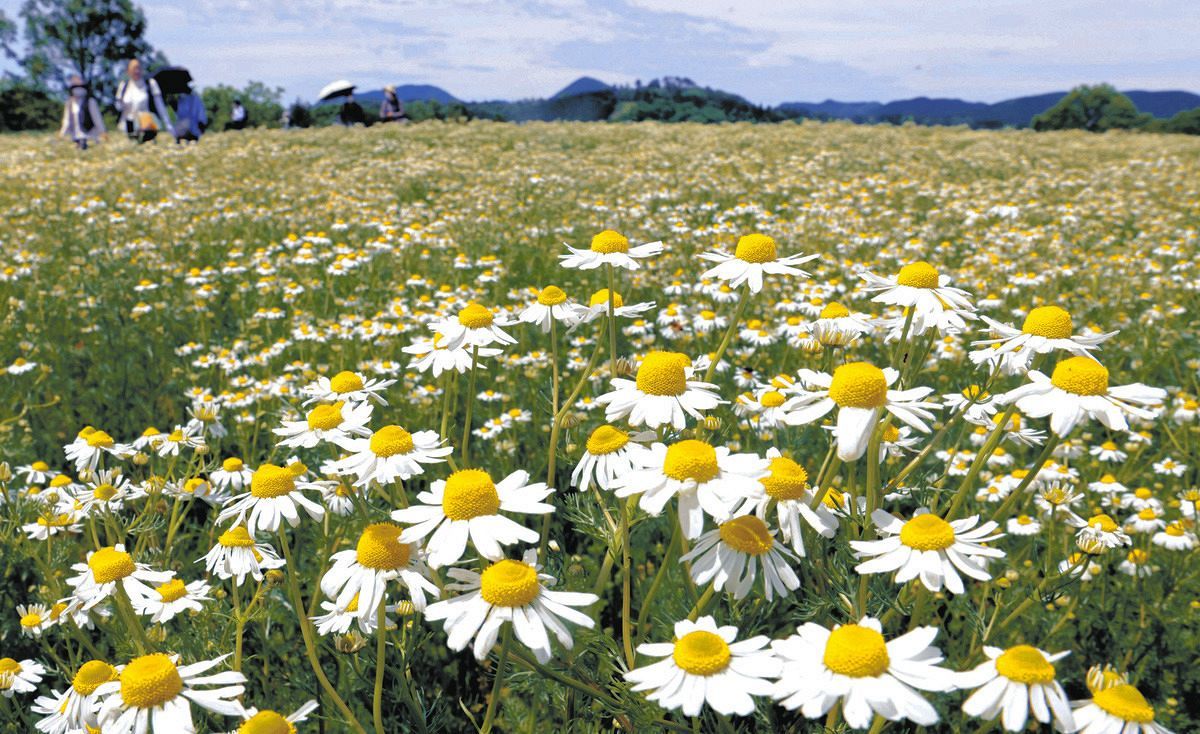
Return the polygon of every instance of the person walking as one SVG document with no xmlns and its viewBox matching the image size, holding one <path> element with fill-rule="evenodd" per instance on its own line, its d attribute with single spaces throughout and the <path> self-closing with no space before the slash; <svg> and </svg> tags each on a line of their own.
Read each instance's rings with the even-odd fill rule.
<svg viewBox="0 0 1200 734">
<path fill-rule="evenodd" d="M 229 121 L 225 125 L 225 130 L 241 130 L 245 128 L 247 124 L 247 112 L 240 99 L 234 99 L 231 109 Z"/>
<path fill-rule="evenodd" d="M 121 115 L 117 124 L 123 124 L 129 137 L 143 143 L 154 139 L 161 128 L 174 136 L 174 131 L 159 87 L 155 79 L 145 79 L 140 61 L 132 58 L 127 65 L 127 79 L 122 82 L 117 91 L 116 106 Z"/>
<path fill-rule="evenodd" d="M 346 126 L 361 125 L 365 124 L 365 114 L 363 108 L 355 100 L 352 94 L 346 96 L 347 97 L 339 112 L 339 120 L 342 125 Z"/>
<path fill-rule="evenodd" d="M 177 143 L 185 140 L 194 142 L 199 140 L 208 125 L 208 117 L 202 100 L 193 90 L 189 83 L 184 93 L 179 96 L 176 108 L 176 120 L 175 127 Z"/>
<path fill-rule="evenodd" d="M 90 142 L 94 142 L 106 135 L 106 130 L 99 106 L 95 98 L 91 97 L 80 75 L 72 75 L 69 79 L 69 96 L 65 103 L 59 135 L 72 141 L 82 150 L 86 150 Z"/>
<path fill-rule="evenodd" d="M 405 112 L 403 103 L 397 96 L 394 85 L 388 85 L 384 87 L 384 97 L 381 103 L 379 113 L 380 121 L 385 123 L 390 122 L 405 122 L 409 119 Z"/>
</svg>

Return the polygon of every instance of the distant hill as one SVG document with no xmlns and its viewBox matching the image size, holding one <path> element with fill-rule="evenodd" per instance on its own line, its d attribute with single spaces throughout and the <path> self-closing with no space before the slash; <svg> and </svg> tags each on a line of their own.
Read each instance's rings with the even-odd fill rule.
<svg viewBox="0 0 1200 734">
<path fill-rule="evenodd" d="M 819 117 L 867 122 L 912 120 L 924 124 L 965 124 L 981 127 L 1028 126 L 1034 116 L 1050 108 L 1068 92 L 1063 91 L 1010 99 L 992 104 L 965 101 L 957 98 L 936 98 L 920 97 L 883 103 L 875 102 L 843 102 L 832 100 L 817 103 L 801 102 L 789 102 L 779 105 L 782 110 L 806 112 Z M 1182 91 L 1134 91 L 1124 92 L 1140 110 L 1159 118 L 1168 118 L 1179 112 L 1200 107 L 1200 95 Z"/>
<path fill-rule="evenodd" d="M 568 98 L 585 94 L 607 91 L 612 90 L 611 86 L 601 81 L 591 77 L 584 76 L 577 79 L 549 98 L 555 100 Z"/>
<path fill-rule="evenodd" d="M 435 101 L 447 104 L 461 101 L 445 90 L 437 86 L 424 84 L 406 84 L 404 85 L 396 85 L 396 92 L 401 101 L 405 102 L 422 101 Z M 356 91 L 354 95 L 356 100 L 362 103 L 381 103 L 384 96 L 382 88 L 364 91 Z M 341 99 L 333 99 L 331 103 L 341 104 Z"/>
</svg>

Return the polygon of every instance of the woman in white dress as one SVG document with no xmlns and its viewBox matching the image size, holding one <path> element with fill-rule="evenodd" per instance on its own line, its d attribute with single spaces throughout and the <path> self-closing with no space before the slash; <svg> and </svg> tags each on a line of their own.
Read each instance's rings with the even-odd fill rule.
<svg viewBox="0 0 1200 734">
<path fill-rule="evenodd" d="M 74 141 L 80 149 L 87 150 L 88 144 L 106 136 L 106 128 L 96 99 L 88 94 L 87 88 L 79 75 L 72 75 L 69 80 L 69 96 L 65 104 L 59 135 Z"/>
<path fill-rule="evenodd" d="M 153 139 L 161 128 L 174 135 L 171 122 L 157 82 L 152 79 L 144 79 L 140 61 L 132 58 L 127 67 L 127 79 L 123 81 L 117 91 L 116 106 L 120 113 L 119 124 L 123 124 L 129 137 L 144 142 Z"/>
</svg>

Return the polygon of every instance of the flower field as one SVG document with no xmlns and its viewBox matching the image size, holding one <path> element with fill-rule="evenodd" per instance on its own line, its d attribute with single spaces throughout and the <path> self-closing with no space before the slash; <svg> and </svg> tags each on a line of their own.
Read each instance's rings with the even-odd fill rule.
<svg viewBox="0 0 1200 734">
<path fill-rule="evenodd" d="M 1200 484 L 1200 142 L 1182 136 L 1055 134 L 833 124 L 700 126 L 476 123 L 211 135 L 195 146 L 105 144 L 84 154 L 33 136 L 0 137 L 0 732 L 67 734 L 370 732 L 1064 732 L 1144 734 L 1200 731 L 1200 553 L 1196 550 Z"/>
</svg>

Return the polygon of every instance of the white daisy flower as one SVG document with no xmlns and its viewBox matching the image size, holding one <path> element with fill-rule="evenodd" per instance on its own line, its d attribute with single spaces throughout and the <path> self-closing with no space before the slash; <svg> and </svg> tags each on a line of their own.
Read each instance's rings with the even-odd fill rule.
<svg viewBox="0 0 1200 734">
<path fill-rule="evenodd" d="M 613 390 L 597 398 L 597 402 L 606 407 L 606 420 L 611 422 L 625 418 L 632 426 L 654 430 L 662 426 L 670 426 L 677 430 L 683 430 L 688 415 L 698 420 L 702 418 L 702 411 L 710 410 L 725 402 L 719 398 L 715 385 L 693 380 L 695 372 L 690 359 L 682 353 L 651 351 L 642 361 L 637 371 L 635 380 L 616 378 L 612 380 Z"/>
<path fill-rule="evenodd" d="M 381 393 L 397 381 L 395 380 L 363 378 L 360 374 L 350 371 L 342 371 L 331 377 L 319 376 L 316 381 L 302 388 L 302 393 L 309 398 L 303 405 L 308 405 L 315 402 L 336 402 L 341 401 L 355 403 L 369 401 L 384 405 L 388 405 Z"/>
<path fill-rule="evenodd" d="M 326 511 L 320 504 L 307 498 L 301 492 L 305 490 L 318 490 L 319 486 L 311 482 L 297 480 L 307 469 L 298 462 L 285 467 L 264 463 L 254 471 L 249 492 L 229 499 L 217 518 L 218 523 L 236 517 L 234 524 L 240 524 L 245 520 L 248 530 L 254 534 L 261 532 L 275 532 L 285 519 L 292 528 L 298 526 L 300 522 L 297 506 L 314 520 L 320 520 Z"/>
<path fill-rule="evenodd" d="M 1076 541 L 1080 548 L 1090 553 L 1098 553 L 1105 549 L 1112 549 L 1132 545 L 1132 540 L 1115 521 L 1109 514 L 1100 513 L 1082 521 L 1082 526 L 1079 519 L 1068 519 L 1069 523 L 1080 528 L 1076 535 Z"/>
<path fill-rule="evenodd" d="M 317 700 L 309 700 L 295 711 L 286 716 L 272 710 L 260 710 L 253 707 L 244 709 L 241 715 L 245 720 L 239 728 L 226 734 L 296 734 L 297 729 L 296 724 L 306 721 L 309 715 L 318 709 L 318 704 Z"/>
<path fill-rule="evenodd" d="M 420 337 L 410 345 L 403 347 L 402 351 L 415 357 L 408 365 L 421 373 L 431 371 L 434 378 L 440 377 L 441 374 L 452 370 L 461 374 L 468 372 L 474 364 L 482 366 L 482 358 L 496 357 L 504 352 L 500 349 L 484 347 L 471 349 L 461 346 L 451 349 L 446 347 L 444 337 L 436 333 L 429 337 Z"/>
<path fill-rule="evenodd" d="M 164 624 L 179 614 L 186 611 L 200 612 L 205 601 L 210 601 L 209 593 L 211 586 L 201 579 L 187 583 L 178 578 L 172 579 L 154 588 L 155 594 L 131 598 L 133 607 L 138 614 L 149 616 L 154 624 Z"/>
<path fill-rule="evenodd" d="M 26 605 L 17 605 L 16 609 L 22 636 L 34 638 L 39 636 L 48 629 L 52 627 L 57 620 L 51 617 L 49 607 L 43 604 L 36 604 Z"/>
<path fill-rule="evenodd" d="M 396 425 L 388 425 L 380 428 L 366 438 L 352 439 L 343 443 L 343 448 L 351 454 L 328 465 L 329 469 L 340 475 L 352 474 L 356 477 L 355 486 L 364 486 L 373 481 L 381 485 L 391 484 L 397 480 L 405 481 L 424 472 L 424 464 L 442 463 L 453 451 L 452 447 L 442 445 L 442 440 L 435 431 L 428 430 L 411 433 Z"/>
<path fill-rule="evenodd" d="M 84 488 L 75 494 L 75 499 L 82 514 L 86 517 L 99 510 L 119 511 L 126 501 L 138 499 L 146 496 L 146 492 L 141 488 L 133 484 L 115 468 L 92 473 Z"/>
<path fill-rule="evenodd" d="M 881 509 L 876 509 L 870 517 L 883 538 L 871 541 L 849 541 L 859 559 L 869 558 L 855 567 L 859 574 L 888 573 L 896 570 L 895 583 L 904 584 L 918 576 L 925 587 L 935 593 L 944 587 L 951 593 L 960 594 L 965 591 L 959 572 L 980 581 L 990 580 L 991 576 L 986 569 L 987 558 L 1004 558 L 1005 552 L 982 544 L 1004 537 L 1002 533 L 991 534 L 997 529 L 997 523 L 989 521 L 977 526 L 978 516 L 948 522 L 924 509 L 918 510 L 911 520 L 904 521 Z"/>
<path fill-rule="evenodd" d="M 527 514 L 546 514 L 554 511 L 554 507 L 541 501 L 555 490 L 542 483 L 527 484 L 530 475 L 524 470 L 515 471 L 498 483 L 494 483 L 488 472 L 480 469 L 464 469 L 451 474 L 448 479 L 434 482 L 429 491 L 420 493 L 417 499 L 424 504 L 392 511 L 391 519 L 410 525 L 401 535 L 400 542 L 411 543 L 429 536 L 426 546 L 429 565 L 435 569 L 457 562 L 465 554 L 468 538 L 481 556 L 494 561 L 503 557 L 502 546 L 519 542 L 538 543 L 539 533 L 500 514 L 500 511 Z"/>
<path fill-rule="evenodd" d="M 586 492 L 593 481 L 602 489 L 608 490 L 614 487 L 619 478 L 633 471 L 637 465 L 637 458 L 649 449 L 643 444 L 654 439 L 654 432 L 631 432 L 606 423 L 592 431 L 585 443 L 585 449 L 571 476 L 570 485 Z"/>
<path fill-rule="evenodd" d="M 608 288 L 598 290 L 592 294 L 587 305 L 577 304 L 573 306 L 575 324 L 571 327 L 571 331 L 580 325 L 589 323 L 602 316 L 608 315 L 610 308 L 610 298 Z M 614 292 L 611 298 L 611 307 L 615 318 L 635 318 L 654 308 L 656 302 L 639 302 L 627 305 L 619 292 Z"/>
<path fill-rule="evenodd" d="M 359 595 L 354 595 L 347 605 L 339 606 L 335 601 L 321 601 L 320 606 L 326 613 L 311 617 L 319 634 L 325 636 L 332 634 L 341 635 L 346 634 L 352 625 L 357 625 L 358 630 L 365 636 L 372 636 L 377 628 L 377 609 L 373 609 L 371 614 L 361 613 L 359 605 Z M 400 604 L 385 605 L 385 624 L 390 630 L 395 624 L 393 616 Z"/>
<path fill-rule="evenodd" d="M 914 689 L 936 692 L 953 690 L 953 672 L 938 666 L 944 659 L 940 650 L 931 644 L 939 631 L 933 626 L 919 627 L 889 642 L 885 640 L 879 620 L 864 616 L 858 623 L 835 626 L 832 631 L 814 623 L 805 623 L 790 637 L 772 642 L 773 651 L 782 661 L 782 670 L 773 695 L 789 710 L 799 709 L 809 719 L 821 718 L 840 700 L 845 721 L 853 728 L 864 729 L 870 726 L 875 714 L 891 721 L 909 720 L 921 726 L 931 726 L 938 721 L 937 711 Z"/>
<path fill-rule="evenodd" d="M 632 691 L 650 691 L 646 698 L 667 710 L 681 709 L 685 716 L 698 716 L 705 704 L 721 714 L 747 716 L 755 711 L 754 696 L 768 696 L 775 686 L 768 680 L 780 675 L 781 663 L 767 647 L 770 638 L 762 635 L 736 642 L 738 630 L 733 626 L 717 626 L 713 617 L 704 615 L 695 621 L 681 620 L 674 625 L 675 641 L 663 643 L 643 643 L 636 648 L 639 654 L 662 659 L 626 672 L 625 678 L 634 684 Z"/>
<path fill-rule="evenodd" d="M 953 413 L 964 411 L 963 419 L 969 423 L 979 426 L 993 426 L 993 418 L 998 408 L 996 401 L 978 385 L 971 385 L 959 393 L 942 394 L 943 404 Z"/>
<path fill-rule="evenodd" d="M 102 731 L 107 734 L 177 734 L 196 731 L 191 710 L 192 702 L 204 709 L 226 716 L 241 716 L 243 709 L 237 698 L 243 693 L 245 678 L 240 672 L 230 671 L 209 675 L 201 675 L 221 663 L 226 656 L 189 665 L 178 666 L 178 656 L 155 653 L 136 658 L 122 668 L 118 680 L 102 684 L 96 691 L 96 695 L 104 699 L 99 716 Z"/>
<path fill-rule="evenodd" d="M 755 454 L 732 454 L 727 447 L 712 445 L 696 439 L 687 439 L 670 445 L 657 443 L 635 457 L 636 465 L 634 470 L 617 478 L 613 486 L 616 496 L 624 498 L 640 493 L 639 506 L 650 515 L 660 515 L 672 497 L 678 497 L 678 512 L 681 528 L 688 539 L 698 538 L 703 530 L 705 512 L 719 522 L 729 518 L 737 504 L 742 500 L 759 497 L 764 490 L 759 480 L 767 475 L 768 462 Z"/>
<path fill-rule="evenodd" d="M 370 402 L 350 403 L 340 402 L 318 404 L 309 411 L 303 421 L 282 420 L 281 427 L 273 429 L 272 433 L 283 438 L 279 442 L 280 446 L 304 448 L 313 448 L 323 441 L 343 447 L 355 437 L 370 436 L 368 425 L 374 407 Z"/>
<path fill-rule="evenodd" d="M 1183 523 L 1178 520 L 1169 524 L 1161 531 L 1152 536 L 1152 542 L 1157 546 L 1176 551 L 1188 551 L 1197 546 L 1197 538 L 1195 534 L 1186 529 Z"/>
<path fill-rule="evenodd" d="M 895 277 L 883 278 L 868 272 L 860 273 L 866 291 L 876 293 L 872 301 L 912 309 L 912 322 L 909 333 L 922 334 L 931 326 L 936 326 L 939 319 L 947 312 L 961 311 L 970 312 L 974 308 L 966 291 L 948 286 L 949 276 L 941 275 L 929 262 L 919 261 L 902 267 Z"/>
<path fill-rule="evenodd" d="M 455 317 L 439 320 L 429 327 L 442 337 L 442 343 L 446 349 L 489 347 L 494 344 L 509 345 L 517 343 L 515 339 L 500 328 L 511 324 L 503 314 L 498 318 L 490 309 L 476 302 L 471 302 L 459 311 Z"/>
<path fill-rule="evenodd" d="M 152 571 L 148 565 L 135 562 L 122 543 L 88 552 L 85 563 L 75 563 L 71 568 L 79 574 L 66 580 L 74 589 L 68 603 L 80 602 L 82 611 L 88 611 L 114 594 L 119 583 L 131 601 L 155 594 L 154 586 L 168 582 L 174 574 L 170 571 L 162 572 Z"/>
<path fill-rule="evenodd" d="M 399 541 L 403 528 L 385 522 L 368 525 L 361 533 L 355 549 L 338 552 L 332 556 L 332 564 L 321 580 L 321 591 L 327 597 L 335 600 L 336 607 L 347 608 L 354 597 L 358 599 L 360 617 L 375 616 L 379 603 L 385 598 L 387 581 L 398 580 L 408 589 L 414 608 L 419 611 L 425 609 L 427 593 L 437 599 L 440 593 L 437 586 L 428 578 L 429 570 L 421 559 L 419 546 Z"/>
<path fill-rule="evenodd" d="M 569 301 L 565 292 L 557 286 L 549 285 L 539 291 L 535 303 L 531 304 L 521 311 L 518 318 L 521 322 L 535 324 L 544 332 L 548 333 L 551 329 L 551 321 L 557 321 L 565 323 L 568 327 L 574 324 L 577 318 L 576 311 L 576 305 Z"/>
<path fill-rule="evenodd" d="M 102 685 L 118 678 L 118 670 L 103 660 L 92 660 L 81 665 L 72 679 L 71 684 L 64 692 L 52 691 L 50 696 L 43 696 L 36 699 L 32 707 L 33 712 L 45 715 L 36 725 L 38 730 L 47 734 L 73 734 L 80 731 L 98 730 L 98 714 L 101 703 L 95 691 Z"/>
<path fill-rule="evenodd" d="M 552 591 L 546 587 L 555 583 L 555 577 L 540 573 L 536 561 L 536 550 L 526 550 L 522 561 L 503 559 L 488 566 L 481 574 L 462 568 L 450 568 L 447 573 L 458 583 L 450 583 L 444 588 L 469 592 L 431 605 L 425 611 L 425 618 L 431 621 L 443 620 L 449 648 L 456 651 L 463 650 L 474 637 L 473 653 L 481 662 L 495 645 L 504 622 L 510 622 L 517 639 L 533 652 L 538 661 L 544 663 L 551 658 L 551 647 L 547 631 L 552 632 L 564 648 L 571 649 L 574 641 L 563 621 L 590 629 L 595 625 L 591 617 L 573 608 L 590 606 L 600 599 L 592 593 Z"/>
<path fill-rule="evenodd" d="M 22 478 L 27 484 L 34 485 L 44 485 L 60 473 L 53 469 L 44 461 L 38 460 L 26 465 L 18 466 L 15 471 L 16 475 Z"/>
<path fill-rule="evenodd" d="M 126 459 L 133 455 L 134 451 L 130 446 L 118 443 L 106 432 L 88 426 L 81 430 L 75 440 L 63 447 L 68 460 L 74 462 L 76 472 L 82 473 L 95 471 L 103 454 L 107 454 L 118 459 Z"/>
<path fill-rule="evenodd" d="M 51 537 L 61 533 L 72 534 L 82 534 L 82 527 L 79 513 L 73 512 L 42 512 L 34 522 L 21 526 L 22 531 L 32 540 L 44 541 Z"/>
<path fill-rule="evenodd" d="M 1133 548 L 1126 554 L 1126 558 L 1118 564 L 1117 570 L 1129 576 L 1137 578 L 1144 578 L 1153 575 L 1155 569 L 1150 564 L 1150 556 L 1148 552 L 1139 548 Z"/>
<path fill-rule="evenodd" d="M 815 497 L 809 485 L 807 471 L 795 461 L 782 455 L 777 448 L 772 447 L 766 454 L 768 462 L 767 475 L 758 479 L 764 491 L 761 497 L 747 499 L 735 514 L 755 512 L 760 519 L 765 520 L 770 506 L 774 505 L 782 537 L 800 557 L 806 556 L 801 523 L 801 518 L 815 531 L 824 538 L 833 538 L 839 526 L 839 520 L 824 503 L 815 508 L 810 506 Z"/>
<path fill-rule="evenodd" d="M 762 291 L 764 274 L 787 275 L 809 278 L 811 274 L 795 266 L 817 259 L 819 254 L 778 257 L 776 241 L 771 237 L 758 232 L 740 237 L 732 255 L 720 249 L 700 254 L 700 258 L 718 264 L 701 274 L 702 279 L 714 278 L 728 282 L 731 288 L 737 288 L 746 283 L 752 294 Z"/>
<path fill-rule="evenodd" d="M 215 488 L 222 492 L 240 492 L 249 486 L 252 480 L 253 472 L 244 465 L 242 459 L 235 457 L 229 457 L 222 462 L 221 468 L 209 472 L 209 478 Z"/>
<path fill-rule="evenodd" d="M 1160 406 L 1167 395 L 1165 390 L 1137 383 L 1110 388 L 1108 370 L 1091 357 L 1075 356 L 1059 361 L 1050 377 L 1034 369 L 1027 374 L 1032 381 L 997 398 L 1006 404 L 1015 401 L 1018 408 L 1028 416 L 1037 418 L 1049 416 L 1051 431 L 1063 438 L 1085 417 L 1093 418 L 1112 431 L 1124 431 L 1128 429 L 1125 413 L 1148 420 L 1155 416 L 1155 411 L 1146 409 Z"/>
<path fill-rule="evenodd" d="M 1155 722 L 1155 709 L 1135 686 L 1127 683 L 1122 683 L 1095 691 L 1091 700 L 1072 701 L 1077 734 L 1172 734 L 1171 730 Z"/>
<path fill-rule="evenodd" d="M 742 515 L 721 523 L 718 528 L 701 535 L 690 552 L 680 558 L 680 563 L 691 562 L 691 575 L 697 586 L 702 586 L 712 581 L 717 591 L 725 590 L 736 599 L 741 599 L 748 595 L 761 571 L 765 598 L 769 602 L 776 596 L 786 596 L 800 586 L 800 580 L 788 562 L 796 557 L 790 550 L 776 543 L 773 532 L 762 519 L 754 515 Z"/>
<path fill-rule="evenodd" d="M 604 230 L 593 237 L 589 249 L 576 249 L 565 243 L 564 246 L 569 250 L 569 254 L 559 256 L 563 267 L 584 270 L 594 269 L 604 265 L 609 265 L 630 270 L 636 270 L 640 267 L 636 260 L 647 258 L 661 253 L 664 249 L 662 241 L 658 241 L 632 246 L 625 236 L 613 230 Z"/>
<path fill-rule="evenodd" d="M 1025 731 L 1030 712 L 1042 724 L 1053 723 L 1059 731 L 1070 732 L 1076 729 L 1066 693 L 1057 681 L 1054 663 L 1070 654 L 1069 650 L 1053 654 L 1023 643 L 1005 650 L 984 645 L 983 650 L 988 659 L 970 671 L 957 674 L 956 683 L 959 689 L 977 689 L 963 703 L 962 710 L 969 716 L 992 722 L 999 714 L 1004 729 L 1011 732 Z"/>
<path fill-rule="evenodd" d="M 286 561 L 278 556 L 270 545 L 256 542 L 244 525 L 239 524 L 219 535 L 217 543 L 205 556 L 196 562 L 204 561 L 208 573 L 212 573 L 225 580 L 233 578 L 240 587 L 248 574 L 260 583 L 263 579 L 263 571 L 284 566 Z"/>
<path fill-rule="evenodd" d="M 47 671 L 42 664 L 30 659 L 25 659 L 18 661 L 12 658 L 0 658 L 0 696 L 11 699 L 17 693 L 23 694 L 34 692 Z"/>
<path fill-rule="evenodd" d="M 1036 535 L 1041 532 L 1042 527 L 1041 523 L 1029 516 L 1024 514 L 1011 518 L 1006 523 L 1006 530 L 1009 535 L 1028 536 Z"/>
<path fill-rule="evenodd" d="M 821 419 L 837 406 L 838 412 L 835 433 L 838 457 L 845 461 L 855 461 L 865 453 L 871 435 L 880 417 L 885 410 L 907 425 L 927 434 L 930 429 L 926 421 L 934 420 L 933 410 L 941 408 L 937 403 L 920 401 L 932 392 L 932 388 L 920 387 L 907 390 L 891 390 L 890 386 L 899 378 L 899 372 L 890 368 L 881 369 L 865 362 L 852 362 L 838 366 L 832 376 L 802 368 L 797 375 L 804 387 L 791 389 L 796 395 L 783 406 L 788 412 L 787 422 L 791 425 L 804 425 Z"/>
<path fill-rule="evenodd" d="M 1028 365 L 1034 355 L 1047 353 L 1058 350 L 1074 355 L 1087 357 L 1102 343 L 1118 333 L 1117 331 L 1095 334 L 1074 334 L 1074 325 L 1070 313 L 1058 306 L 1044 306 L 1030 309 L 1020 329 L 981 315 L 981 319 L 986 322 L 997 338 L 975 341 L 973 345 L 986 345 L 990 348 L 995 345 L 996 352 L 1002 354 L 1010 352 Z"/>
<path fill-rule="evenodd" d="M 171 433 L 165 435 L 157 444 L 155 448 L 156 454 L 161 457 L 178 456 L 182 448 L 196 449 L 207 445 L 201 429 L 195 429 L 190 425 L 176 426 Z"/>
</svg>

